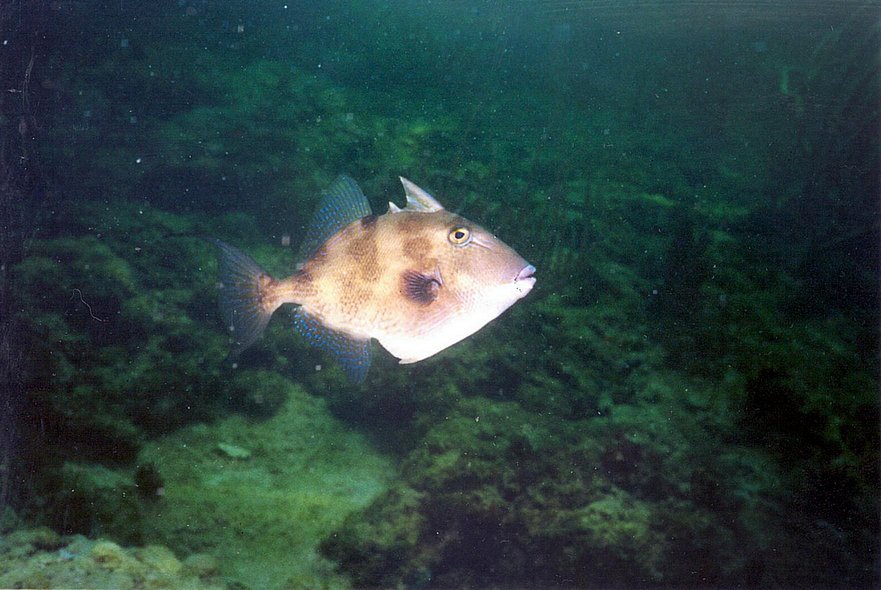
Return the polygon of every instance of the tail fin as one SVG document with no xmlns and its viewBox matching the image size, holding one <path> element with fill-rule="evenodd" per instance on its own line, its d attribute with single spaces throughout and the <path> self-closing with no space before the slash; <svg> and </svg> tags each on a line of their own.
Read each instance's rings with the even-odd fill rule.
<svg viewBox="0 0 881 590">
<path fill-rule="evenodd" d="M 221 313 L 233 339 L 233 348 L 229 357 L 235 357 L 260 338 L 273 312 L 282 304 L 271 292 L 277 282 L 246 254 L 219 240 L 208 238 L 218 249 L 218 259 L 220 274 L 219 288 Z"/>
</svg>

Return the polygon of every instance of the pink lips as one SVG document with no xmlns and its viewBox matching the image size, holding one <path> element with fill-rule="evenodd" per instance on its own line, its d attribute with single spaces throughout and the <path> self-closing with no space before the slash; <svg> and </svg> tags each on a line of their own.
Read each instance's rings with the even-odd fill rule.
<svg viewBox="0 0 881 590">
<path fill-rule="evenodd" d="M 526 267 L 522 268 L 514 280 L 514 282 L 517 287 L 524 295 L 530 291 L 534 285 L 536 281 L 534 274 L 536 272 L 536 268 L 531 265 L 527 265 Z"/>
<path fill-rule="evenodd" d="M 519 281 L 528 278 L 533 278 L 534 273 L 536 272 L 536 268 L 532 265 L 528 265 L 522 269 L 517 276 L 515 280 Z"/>
</svg>

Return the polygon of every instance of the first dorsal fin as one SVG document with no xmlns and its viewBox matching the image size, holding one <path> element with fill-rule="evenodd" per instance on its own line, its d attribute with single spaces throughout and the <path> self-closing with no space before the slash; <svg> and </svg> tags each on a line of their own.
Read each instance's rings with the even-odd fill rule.
<svg viewBox="0 0 881 590">
<path fill-rule="evenodd" d="M 403 210 L 396 207 L 390 207 L 391 212 L 405 211 L 426 212 L 433 212 L 443 210 L 443 206 L 426 191 L 404 177 L 399 177 L 404 187 L 407 201 L 407 205 Z"/>
<path fill-rule="evenodd" d="M 300 250 L 301 259 L 306 261 L 323 244 L 331 237 L 352 222 L 372 214 L 368 200 L 353 179 L 345 175 L 340 175 L 324 193 L 321 201 L 309 225 Z"/>
</svg>

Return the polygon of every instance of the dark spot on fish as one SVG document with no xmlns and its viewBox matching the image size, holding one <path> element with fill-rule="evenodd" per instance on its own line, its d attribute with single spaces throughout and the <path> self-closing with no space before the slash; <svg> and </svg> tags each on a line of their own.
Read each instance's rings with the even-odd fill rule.
<svg viewBox="0 0 881 590">
<path fill-rule="evenodd" d="M 407 270 L 402 274 L 401 281 L 401 291 L 403 295 L 419 305 L 429 305 L 437 299 L 439 293 L 440 285 L 438 281 L 433 277 L 413 270 Z"/>
<path fill-rule="evenodd" d="M 346 282 L 351 285 L 353 281 L 364 283 L 368 283 L 376 281 L 380 273 L 378 257 L 378 251 L 376 242 L 377 234 L 371 231 L 362 231 L 348 243 L 346 252 L 355 262 L 354 268 L 357 269 L 357 273 L 353 273 Z"/>
<path fill-rule="evenodd" d="M 296 277 L 299 284 L 306 288 L 310 287 L 313 281 L 312 273 L 305 269 L 301 269 L 296 273 Z"/>
<path fill-rule="evenodd" d="M 266 273 L 261 273 L 257 278 L 255 287 L 256 291 L 256 299 L 261 309 L 267 309 L 271 307 L 271 302 L 274 295 L 274 291 L 278 285 L 278 281 Z"/>
<path fill-rule="evenodd" d="M 403 245 L 403 255 L 409 259 L 414 261 L 418 261 L 424 258 L 430 251 L 430 242 L 426 239 L 424 235 L 419 235 L 406 239 Z"/>
<path fill-rule="evenodd" d="M 364 263 L 361 267 L 360 278 L 366 283 L 374 283 L 379 277 L 380 273 L 380 269 L 375 251 L 374 251 L 373 255 L 364 261 Z"/>
<path fill-rule="evenodd" d="M 408 212 L 409 213 L 402 213 L 398 223 L 399 230 L 405 234 L 414 234 L 421 233 L 425 228 L 425 214 Z"/>
<path fill-rule="evenodd" d="M 363 217 L 360 220 L 362 228 L 367 229 L 372 229 L 375 225 L 378 217 L 374 214 L 370 214 Z"/>
</svg>

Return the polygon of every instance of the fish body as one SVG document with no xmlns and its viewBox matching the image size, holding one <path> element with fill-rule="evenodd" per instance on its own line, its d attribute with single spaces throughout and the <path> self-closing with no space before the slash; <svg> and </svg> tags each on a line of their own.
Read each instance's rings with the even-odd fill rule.
<svg viewBox="0 0 881 590">
<path fill-rule="evenodd" d="M 304 263 L 292 276 L 278 281 L 267 274 L 249 257 L 219 240 L 213 240 L 220 250 L 221 284 L 221 307 L 235 343 L 234 355 L 258 339 L 273 312 L 285 303 L 295 304 L 295 326 L 313 343 L 334 354 L 355 382 L 363 379 L 370 361 L 369 341 L 375 339 L 402 363 L 413 363 L 429 357 L 476 332 L 533 289 L 535 268 L 500 240 L 476 224 L 443 208 L 431 195 L 402 177 L 408 204 L 402 209 L 390 202 L 387 214 L 374 215 L 356 183 L 343 175 L 328 190 L 303 242 Z"/>
</svg>

